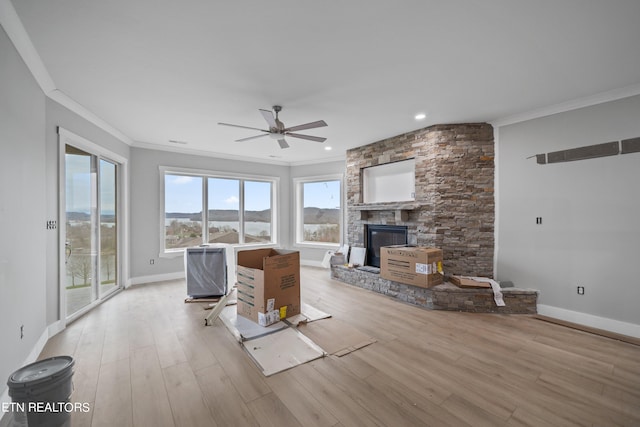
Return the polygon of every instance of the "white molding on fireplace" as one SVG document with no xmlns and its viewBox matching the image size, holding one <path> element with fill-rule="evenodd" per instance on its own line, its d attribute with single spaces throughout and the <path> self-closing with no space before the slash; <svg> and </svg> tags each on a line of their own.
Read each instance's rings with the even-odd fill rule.
<svg viewBox="0 0 640 427">
<path fill-rule="evenodd" d="M 537 304 L 538 314 L 562 320 L 612 332 L 637 338 L 640 338 L 640 325 L 597 316 L 552 306 Z"/>
<path fill-rule="evenodd" d="M 499 230 L 500 220 L 499 222 L 500 205 L 499 170 L 500 172 L 499 161 L 499 146 L 500 148 L 499 139 L 499 127 L 494 127 L 494 243 L 493 266 L 493 272 L 494 278 L 497 278 L 499 273 L 498 270 L 499 244 Z"/>
</svg>

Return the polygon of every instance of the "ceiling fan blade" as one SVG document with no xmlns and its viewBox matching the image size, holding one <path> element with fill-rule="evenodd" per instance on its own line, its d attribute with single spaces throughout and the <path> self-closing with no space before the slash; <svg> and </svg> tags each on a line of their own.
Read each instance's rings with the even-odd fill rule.
<svg viewBox="0 0 640 427">
<path fill-rule="evenodd" d="M 237 125 L 232 124 L 224 123 L 219 122 L 218 125 L 221 125 L 234 127 L 247 129 L 256 130 L 264 132 L 269 132 L 269 130 L 265 130 L 253 127 L 249 127 L 245 126 Z"/>
<path fill-rule="evenodd" d="M 289 148 L 289 144 L 282 138 L 283 139 L 278 139 L 278 143 L 279 143 L 281 149 Z"/>
<path fill-rule="evenodd" d="M 324 142 L 328 138 L 305 135 L 293 133 L 288 133 L 285 135 L 297 138 L 309 140 L 317 142 Z"/>
<path fill-rule="evenodd" d="M 312 122 L 305 124 L 295 126 L 288 128 L 284 130 L 286 132 L 303 130 L 315 128 L 327 126 L 327 124 L 324 120 L 320 120 L 318 121 Z"/>
<path fill-rule="evenodd" d="M 277 125 L 272 111 L 268 110 L 261 109 L 259 110 L 264 118 L 268 124 L 270 128 L 277 128 Z"/>
<path fill-rule="evenodd" d="M 268 134 L 270 133 L 265 133 L 260 135 L 248 137 L 236 140 L 234 141 L 237 142 L 242 142 L 250 140 L 255 139 L 266 136 L 270 135 Z"/>
</svg>

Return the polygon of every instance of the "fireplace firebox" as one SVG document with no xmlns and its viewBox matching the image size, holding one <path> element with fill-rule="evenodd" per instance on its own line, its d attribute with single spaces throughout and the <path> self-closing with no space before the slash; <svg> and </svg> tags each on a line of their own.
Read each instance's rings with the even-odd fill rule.
<svg viewBox="0 0 640 427">
<path fill-rule="evenodd" d="M 366 265 L 380 268 L 380 248 L 384 246 L 399 245 L 407 245 L 408 226 L 386 225 L 377 225 L 367 224 L 365 228 Z"/>
</svg>

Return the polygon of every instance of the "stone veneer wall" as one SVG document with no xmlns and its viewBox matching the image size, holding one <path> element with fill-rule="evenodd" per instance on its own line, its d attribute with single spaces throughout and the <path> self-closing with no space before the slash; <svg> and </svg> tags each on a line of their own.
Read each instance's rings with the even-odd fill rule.
<svg viewBox="0 0 640 427">
<path fill-rule="evenodd" d="M 443 266 L 446 274 L 452 274 L 493 277 L 494 229 L 495 208 L 494 197 L 494 139 L 492 126 L 486 123 L 436 125 L 349 150 L 347 154 L 346 185 L 347 189 L 348 243 L 352 246 L 364 247 L 364 224 L 408 225 L 408 242 L 412 244 L 442 248 L 444 258 Z M 418 207 L 410 211 L 405 221 L 397 220 L 392 203 L 389 210 L 373 210 L 367 212 L 366 219 L 362 219 L 362 168 L 403 160 L 415 158 L 415 202 L 410 202 Z"/>
</svg>

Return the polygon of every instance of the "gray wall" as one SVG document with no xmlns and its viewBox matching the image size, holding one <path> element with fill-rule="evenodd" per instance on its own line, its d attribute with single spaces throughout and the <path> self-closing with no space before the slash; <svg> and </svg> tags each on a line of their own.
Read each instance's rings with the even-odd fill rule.
<svg viewBox="0 0 640 427">
<path fill-rule="evenodd" d="M 340 174 L 344 177 L 346 168 L 346 160 L 337 161 L 315 164 L 291 166 L 291 179 Z M 318 265 L 323 259 L 327 249 L 322 247 L 314 248 L 306 246 L 302 246 L 296 247 L 295 245 L 294 214 L 295 207 L 293 204 L 295 189 L 292 184 L 289 195 L 291 202 L 291 220 L 290 224 L 291 232 L 291 242 L 294 249 L 299 251 L 302 264 Z M 345 196 L 343 196 L 342 204 L 345 208 L 343 218 L 342 241 L 346 243 L 346 205 Z M 343 186 L 347 184 L 343 179 Z M 346 190 L 344 187 L 343 190 L 346 196 Z"/>
<path fill-rule="evenodd" d="M 0 394 L 5 390 L 6 380 L 12 372 L 21 366 L 46 330 L 45 294 L 47 236 L 56 232 L 46 230 L 44 201 L 47 197 L 45 183 L 45 96 L 0 26 L 0 130 L 0 227 L 2 234 L 0 241 L 0 341 L 2 348 L 0 352 Z M 24 324 L 24 338 L 20 340 L 20 327 Z"/>
<path fill-rule="evenodd" d="M 640 300 L 640 261 L 640 153 L 556 164 L 538 165 L 535 159 L 525 159 L 530 155 L 636 137 L 640 137 L 640 95 L 620 100 L 506 126 L 499 127 L 498 164 L 498 235 L 497 278 L 511 280 L 519 287 L 528 287 L 540 290 L 539 304 L 633 324 L 640 325 L 640 312 L 637 305 Z M 577 285 L 585 286 L 585 296 L 577 295 Z M 543 225 L 536 225 L 535 217 L 542 217 Z"/>
<path fill-rule="evenodd" d="M 59 218 L 59 186 L 58 182 L 59 172 L 59 149 L 57 128 L 62 127 L 124 158 L 129 158 L 129 146 L 55 101 L 47 98 L 46 103 L 46 197 L 47 204 L 46 209 L 47 220 L 57 220 L 59 224 L 65 218 Z M 59 285 L 58 230 L 47 234 L 47 323 L 50 324 L 61 319 L 59 311 Z"/>
<path fill-rule="evenodd" d="M 209 171 L 263 176 L 280 178 L 280 196 L 278 201 L 279 219 L 279 239 L 278 246 L 286 248 L 290 246 L 289 226 L 290 222 L 290 167 L 286 166 L 248 162 L 138 148 L 131 148 L 131 202 L 130 206 L 131 218 L 130 236 L 131 254 L 131 267 L 130 274 L 133 281 L 184 271 L 183 258 L 180 256 L 169 258 L 159 258 L 160 251 L 159 234 L 160 186 L 160 166 L 185 168 Z M 155 263 L 151 266 L 150 259 L 154 259 Z"/>
</svg>

